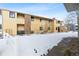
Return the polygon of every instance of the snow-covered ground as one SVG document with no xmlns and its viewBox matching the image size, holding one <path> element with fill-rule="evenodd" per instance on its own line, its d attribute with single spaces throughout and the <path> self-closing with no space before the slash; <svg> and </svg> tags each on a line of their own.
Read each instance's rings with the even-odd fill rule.
<svg viewBox="0 0 79 59">
<path fill-rule="evenodd" d="M 77 37 L 77 32 L 65 32 L 61 33 L 55 33 L 41 34 L 34 34 L 27 36 L 29 35 L 19 36 L 13 36 L 15 37 L 11 36 L 7 35 L 8 36 L 4 36 L 4 39 L 0 39 L 0 55 L 4 55 L 2 56 L 6 55 L 10 56 L 9 55 L 13 56 L 16 55 L 14 56 L 18 55 L 21 56 L 19 55 L 23 56 L 21 55 L 26 56 L 24 55 L 29 56 L 27 55 L 32 56 L 36 56 L 37 54 L 37 56 L 41 55 L 46 54 L 48 49 L 50 49 L 54 46 L 58 44 L 56 43 L 58 43 L 63 39 L 61 38 L 68 37 Z M 34 50 L 37 50 L 37 52 L 36 54 Z"/>
</svg>

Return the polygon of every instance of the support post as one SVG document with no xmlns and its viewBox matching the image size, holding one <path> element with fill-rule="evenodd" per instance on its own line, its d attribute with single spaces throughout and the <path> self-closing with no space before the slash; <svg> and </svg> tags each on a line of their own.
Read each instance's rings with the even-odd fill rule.
<svg viewBox="0 0 79 59">
<path fill-rule="evenodd" d="M 78 3 L 77 12 L 77 18 L 78 30 L 78 40 L 79 38 L 79 5 Z"/>
<path fill-rule="evenodd" d="M 78 40 L 79 38 L 79 8 L 78 8 L 77 12 L 77 16 L 78 28 Z M 79 7 L 79 3 L 78 6 Z"/>
</svg>

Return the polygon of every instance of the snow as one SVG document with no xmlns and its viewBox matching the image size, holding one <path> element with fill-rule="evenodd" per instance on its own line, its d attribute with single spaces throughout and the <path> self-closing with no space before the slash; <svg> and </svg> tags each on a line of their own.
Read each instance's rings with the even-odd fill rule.
<svg viewBox="0 0 79 59">
<path fill-rule="evenodd" d="M 4 35 L 4 38 L 2 39 L 0 39 L 0 55 L 5 56 L 5 55 L 10 56 L 10 55 L 13 56 L 17 56 L 15 55 L 22 56 L 39 56 L 47 53 L 47 50 L 52 48 L 54 46 L 58 44 L 56 43 L 58 43 L 63 39 L 61 38 L 68 37 L 77 37 L 77 32 L 65 32 L 61 33 L 54 33 L 40 34 L 25 35 L 23 36 L 16 36 Z M 37 51 L 37 53 L 34 52 Z"/>
</svg>

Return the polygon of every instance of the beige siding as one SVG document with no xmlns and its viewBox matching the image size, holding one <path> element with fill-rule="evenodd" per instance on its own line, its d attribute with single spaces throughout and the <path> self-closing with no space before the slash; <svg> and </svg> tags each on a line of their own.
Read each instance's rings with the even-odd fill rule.
<svg viewBox="0 0 79 59">
<path fill-rule="evenodd" d="M 29 15 L 25 15 L 24 19 L 25 17 L 25 34 L 30 34 L 31 30 L 31 16 Z"/>
<path fill-rule="evenodd" d="M 32 31 L 35 33 L 40 33 L 41 31 L 45 33 L 50 32 L 58 32 L 58 30 L 56 30 L 56 26 L 57 28 L 59 24 L 58 24 L 56 19 L 52 19 L 49 23 L 49 19 L 45 18 L 45 19 L 41 17 L 35 17 L 34 15 L 34 21 L 31 20 L 31 15 L 28 15 L 15 12 L 15 18 L 10 18 L 9 15 L 9 11 L 7 10 L 2 10 L 3 22 L 3 32 L 6 32 L 12 35 L 17 35 L 17 30 L 25 30 L 25 34 L 27 34 L 31 32 Z M 43 30 L 40 30 L 40 27 L 43 27 Z M 24 25 L 22 26 L 18 26 L 20 27 L 16 26 L 19 24 L 20 25 Z M 50 27 L 50 30 L 48 30 L 48 27 Z M 42 19 L 41 21 L 39 20 Z M 18 28 L 17 29 L 17 27 L 18 27 Z"/>
<path fill-rule="evenodd" d="M 21 31 L 19 30 L 25 30 L 23 25 L 19 25 L 17 29 L 17 30 Z"/>
<path fill-rule="evenodd" d="M 53 23 L 54 25 L 53 21 L 53 20 L 49 22 L 49 26 L 50 28 L 49 32 L 53 32 Z"/>
<path fill-rule="evenodd" d="M 17 21 L 17 24 L 25 24 L 25 20 L 23 15 L 18 14 L 17 19 L 16 23 Z"/>
<path fill-rule="evenodd" d="M 16 35 L 17 34 L 16 31 L 17 33 L 16 21 L 17 13 L 15 13 L 15 18 L 9 18 L 9 11 L 2 10 L 3 22 L 3 32 L 6 32 L 12 35 Z"/>
<path fill-rule="evenodd" d="M 38 18 L 34 18 L 34 21 L 31 21 L 31 31 L 33 31 L 35 33 L 39 33 L 40 29 L 40 19 Z"/>
<path fill-rule="evenodd" d="M 43 32 L 48 32 L 48 21 L 44 19 L 42 19 L 41 23 L 40 21 L 40 26 L 43 27 Z"/>
<path fill-rule="evenodd" d="M 58 30 L 56 30 L 57 24 L 57 20 L 53 19 L 52 25 L 53 27 L 53 32 L 58 32 Z"/>
</svg>

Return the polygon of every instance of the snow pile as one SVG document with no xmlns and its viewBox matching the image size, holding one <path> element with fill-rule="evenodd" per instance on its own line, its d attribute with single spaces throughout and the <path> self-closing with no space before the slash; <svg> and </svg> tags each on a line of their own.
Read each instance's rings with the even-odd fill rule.
<svg viewBox="0 0 79 59">
<path fill-rule="evenodd" d="M 11 55 L 12 56 L 17 55 L 17 51 L 16 48 L 17 44 L 16 43 L 16 39 L 8 34 L 7 33 L 3 35 L 3 39 L 0 39 L 0 53 L 1 51 L 0 55 L 6 55 L 10 56 Z M 1 49 L 1 47 L 2 47 L 2 48 Z"/>
<path fill-rule="evenodd" d="M 53 47 L 54 46 L 58 44 L 56 43 L 58 43 L 63 39 L 61 38 L 68 37 L 77 37 L 77 32 L 65 32 L 63 33 L 55 33 L 41 34 L 34 34 L 27 36 L 26 35 L 22 36 L 14 36 L 14 37 L 7 35 L 9 36 L 4 36 L 4 39 L 1 39 L 0 42 L 0 53 L 1 51 L 0 55 L 22 55 L 20 56 L 25 55 L 31 55 L 29 56 L 36 55 L 41 55 L 46 54 L 48 49 Z"/>
</svg>

